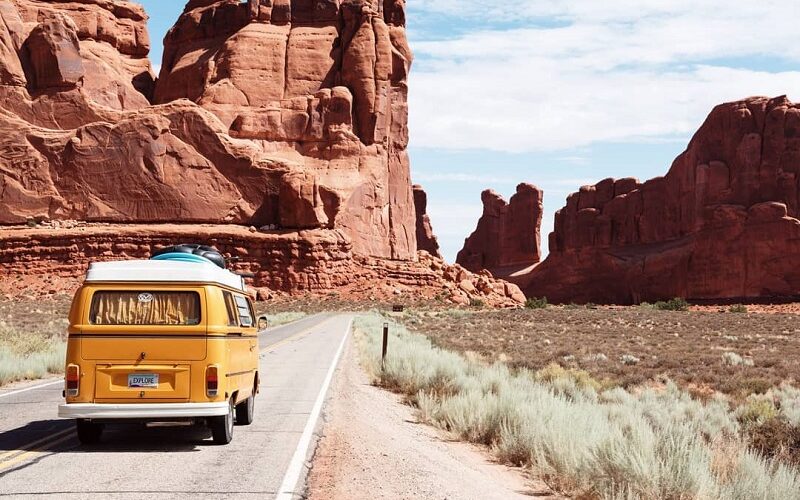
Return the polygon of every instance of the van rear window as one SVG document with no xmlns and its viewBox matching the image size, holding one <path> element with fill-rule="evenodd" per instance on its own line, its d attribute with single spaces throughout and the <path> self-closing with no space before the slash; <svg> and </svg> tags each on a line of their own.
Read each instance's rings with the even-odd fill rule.
<svg viewBox="0 0 800 500">
<path fill-rule="evenodd" d="M 98 325 L 137 325 L 182 326 L 198 325 L 200 321 L 200 298 L 198 292 L 162 292 L 140 291 L 99 291 L 94 293 L 91 306 L 89 319 L 91 324 Z"/>
</svg>

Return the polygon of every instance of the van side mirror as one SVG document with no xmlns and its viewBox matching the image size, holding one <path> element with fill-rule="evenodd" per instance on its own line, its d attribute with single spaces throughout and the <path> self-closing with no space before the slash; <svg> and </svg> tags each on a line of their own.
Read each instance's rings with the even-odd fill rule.
<svg viewBox="0 0 800 500">
<path fill-rule="evenodd" d="M 268 319 L 266 316 L 260 316 L 257 321 L 257 326 L 258 330 L 263 330 L 267 328 L 268 328 L 269 324 Z"/>
</svg>

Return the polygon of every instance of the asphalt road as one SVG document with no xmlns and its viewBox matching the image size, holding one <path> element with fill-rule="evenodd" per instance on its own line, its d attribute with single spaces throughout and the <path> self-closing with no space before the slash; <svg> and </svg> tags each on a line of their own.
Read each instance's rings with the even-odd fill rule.
<svg viewBox="0 0 800 500">
<path fill-rule="evenodd" d="M 28 498 L 39 495 L 61 498 L 184 498 L 201 496 L 205 498 L 272 498 L 283 500 L 300 497 L 304 488 L 309 454 L 315 445 L 320 413 L 330 381 L 351 326 L 351 316 L 325 314 L 312 316 L 291 324 L 267 330 L 261 334 L 261 392 L 257 398 L 255 422 L 250 426 L 234 428 L 234 441 L 228 446 L 214 446 L 207 431 L 200 427 L 145 428 L 141 426 L 109 427 L 99 445 L 90 447 L 79 446 L 72 421 L 57 419 L 57 406 L 61 401 L 62 381 L 54 379 L 0 392 L 0 498 Z"/>
</svg>

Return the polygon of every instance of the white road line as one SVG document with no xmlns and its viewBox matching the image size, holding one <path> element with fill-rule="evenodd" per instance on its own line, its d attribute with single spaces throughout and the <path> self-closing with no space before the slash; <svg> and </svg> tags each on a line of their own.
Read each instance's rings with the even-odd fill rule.
<svg viewBox="0 0 800 500">
<path fill-rule="evenodd" d="M 3 394 L 0 394 L 0 398 L 2 398 L 22 393 L 33 390 L 50 386 L 58 384 L 62 384 L 64 383 L 63 379 L 50 382 L 18 390 Z"/>
<path fill-rule="evenodd" d="M 353 319 L 351 319 L 326 376 L 299 441 L 277 494 L 276 500 L 291 500 L 295 494 L 295 489 L 299 480 L 315 428 L 320 415 L 327 392 L 352 327 Z"/>
</svg>

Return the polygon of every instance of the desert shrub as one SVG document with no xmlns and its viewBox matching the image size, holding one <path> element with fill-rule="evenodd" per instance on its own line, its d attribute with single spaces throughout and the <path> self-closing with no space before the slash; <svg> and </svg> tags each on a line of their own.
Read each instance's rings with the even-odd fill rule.
<svg viewBox="0 0 800 500">
<path fill-rule="evenodd" d="M 630 366 L 638 364 L 641 360 L 637 357 L 629 354 L 625 354 L 620 357 L 620 361 L 625 365 L 629 365 Z"/>
<path fill-rule="evenodd" d="M 604 385 L 592 377 L 587 371 L 576 369 L 567 369 L 555 363 L 551 363 L 543 369 L 536 371 L 533 378 L 539 382 L 545 382 L 560 393 L 572 396 L 578 392 L 590 394 L 601 389 Z M 569 386 L 574 385 L 574 389 Z"/>
<path fill-rule="evenodd" d="M 793 425 L 781 418 L 773 417 L 755 425 L 751 425 L 747 429 L 749 443 L 751 447 L 765 457 L 774 458 L 800 466 L 800 426 Z"/>
<path fill-rule="evenodd" d="M 766 398 L 749 398 L 745 404 L 737 409 L 736 414 L 739 421 L 746 426 L 759 426 L 770 420 L 775 419 L 779 414 L 778 410 L 770 399 Z"/>
<path fill-rule="evenodd" d="M 754 363 L 752 359 L 742 357 L 736 353 L 732 352 L 725 352 L 722 356 L 723 361 L 725 365 L 732 366 L 745 366 L 750 367 L 754 365 Z"/>
<path fill-rule="evenodd" d="M 689 308 L 689 304 L 685 299 L 681 298 L 675 298 L 668 301 L 660 301 L 655 303 L 652 307 L 658 310 L 669 311 L 687 311 Z"/>
<path fill-rule="evenodd" d="M 748 377 L 732 377 L 721 381 L 719 386 L 721 391 L 740 397 L 746 397 L 752 395 L 763 395 L 770 391 L 775 386 L 767 379 L 760 377 L 746 376 Z"/>
<path fill-rule="evenodd" d="M 394 327 L 385 371 L 380 368 L 379 316 L 361 316 L 355 324 L 364 365 L 376 383 L 399 391 L 418 407 L 421 420 L 449 431 L 466 440 L 487 445 L 502 461 L 528 467 L 542 475 L 551 486 L 568 494 L 593 498 L 635 499 L 744 498 L 776 499 L 798 498 L 800 475 L 797 469 L 749 450 L 739 439 L 741 427 L 727 400 L 717 396 L 706 402 L 696 401 L 671 382 L 660 388 L 645 388 L 634 393 L 618 388 L 602 391 L 579 371 L 552 365 L 536 373 L 527 370 L 513 371 L 501 363 L 487 364 L 434 347 L 427 338 L 411 334 L 400 327 Z M 720 442 L 731 443 L 729 454 L 720 453 Z"/>
<path fill-rule="evenodd" d="M 746 418 L 747 414 L 754 414 L 764 417 L 760 419 L 762 422 L 774 417 L 779 417 L 787 422 L 791 425 L 800 427 L 800 389 L 784 382 L 780 387 L 770 389 L 761 393 L 754 394 L 748 397 L 746 403 L 737 410 L 740 419 Z M 748 420 L 755 420 L 751 418 Z"/>
<path fill-rule="evenodd" d="M 526 300 L 525 307 L 528 309 L 545 309 L 549 306 L 547 298 L 543 297 L 544 298 L 529 298 Z"/>
<path fill-rule="evenodd" d="M 472 307 L 479 308 L 483 308 L 485 305 L 484 301 L 480 299 L 475 298 L 471 298 L 469 302 L 470 306 Z"/>
<path fill-rule="evenodd" d="M 608 356 L 602 353 L 596 353 L 594 354 L 588 355 L 583 358 L 584 362 L 595 363 L 604 363 L 608 361 Z"/>
<path fill-rule="evenodd" d="M 747 313 L 748 309 L 746 305 L 740 304 L 736 304 L 729 307 L 728 311 L 732 313 Z"/>
<path fill-rule="evenodd" d="M 772 389 L 767 393 L 767 397 L 772 397 L 780 410 L 782 418 L 794 426 L 800 427 L 800 389 L 784 382 L 779 388 Z"/>
</svg>

